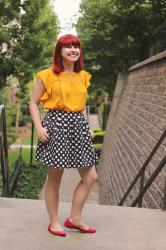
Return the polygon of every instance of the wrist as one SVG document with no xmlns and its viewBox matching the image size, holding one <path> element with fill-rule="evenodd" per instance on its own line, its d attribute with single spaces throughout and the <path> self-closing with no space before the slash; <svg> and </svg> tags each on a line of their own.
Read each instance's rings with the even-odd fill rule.
<svg viewBox="0 0 166 250">
<path fill-rule="evenodd" d="M 36 128 L 37 130 L 41 130 L 39 129 L 43 128 L 42 125 L 37 125 Z"/>
</svg>

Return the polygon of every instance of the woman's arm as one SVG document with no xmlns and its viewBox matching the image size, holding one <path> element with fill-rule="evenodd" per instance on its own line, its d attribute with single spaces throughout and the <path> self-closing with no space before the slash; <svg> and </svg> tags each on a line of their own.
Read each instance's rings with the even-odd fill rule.
<svg viewBox="0 0 166 250">
<path fill-rule="evenodd" d="M 38 106 L 40 102 L 40 98 L 43 94 L 45 90 L 44 84 L 43 84 L 42 80 L 39 79 L 36 84 L 32 93 L 30 100 L 29 107 L 30 113 L 32 117 L 32 119 L 37 130 L 39 140 L 43 142 L 49 141 L 48 140 L 49 138 L 49 134 L 48 136 L 46 129 L 42 127 L 40 116 L 39 110 Z"/>
</svg>

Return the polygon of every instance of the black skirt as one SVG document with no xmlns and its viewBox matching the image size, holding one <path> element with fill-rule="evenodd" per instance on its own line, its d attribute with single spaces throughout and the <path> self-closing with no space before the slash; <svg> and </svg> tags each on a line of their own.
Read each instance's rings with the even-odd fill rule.
<svg viewBox="0 0 166 250">
<path fill-rule="evenodd" d="M 83 168 L 90 167 L 96 164 L 98 158 L 95 150 L 93 146 L 89 131 L 90 129 L 88 123 L 85 118 L 83 112 L 70 112 L 55 110 L 49 110 L 42 121 L 42 126 L 46 128 L 49 135 L 49 141 L 46 143 L 38 142 L 36 153 L 36 160 L 44 165 L 55 168 Z"/>
</svg>

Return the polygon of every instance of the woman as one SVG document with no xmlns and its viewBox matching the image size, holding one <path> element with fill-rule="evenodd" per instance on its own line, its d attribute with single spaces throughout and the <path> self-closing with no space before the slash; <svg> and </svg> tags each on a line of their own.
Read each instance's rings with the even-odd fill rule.
<svg viewBox="0 0 166 250">
<path fill-rule="evenodd" d="M 52 67 L 41 71 L 36 74 L 37 78 L 37 82 L 33 91 L 30 102 L 30 112 L 37 131 L 39 140 L 36 153 L 36 160 L 47 166 L 48 166 L 48 179 L 45 191 L 45 201 L 50 219 L 50 223 L 47 230 L 54 235 L 67 236 L 61 225 L 58 218 L 59 190 L 60 184 L 64 169 L 73 168 L 77 168 L 79 172 L 81 179 L 74 192 L 70 214 L 67 220 L 65 221 L 64 226 L 69 228 L 73 228 L 85 233 L 95 233 L 96 229 L 88 226 L 81 219 L 82 210 L 90 190 L 97 179 L 95 167 L 97 156 L 91 141 L 93 134 L 82 112 L 85 107 L 86 96 L 90 78 L 90 74 L 83 70 L 83 55 L 80 46 L 80 40 L 76 36 L 68 34 L 63 36 L 58 39 L 55 49 Z M 48 111 L 41 122 L 38 105 L 41 101 Z"/>
</svg>

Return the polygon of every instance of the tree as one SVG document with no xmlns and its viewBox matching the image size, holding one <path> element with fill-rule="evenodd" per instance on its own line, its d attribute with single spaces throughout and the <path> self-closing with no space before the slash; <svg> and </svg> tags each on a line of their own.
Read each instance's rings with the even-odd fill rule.
<svg viewBox="0 0 166 250">
<path fill-rule="evenodd" d="M 21 5 L 20 0 L 13 1 L 7 0 L 2 0 L 0 3 L 0 85 L 1 87 L 5 85 L 7 76 L 8 76 L 13 73 L 13 64 L 11 60 L 12 52 L 14 50 L 15 44 L 16 35 L 18 32 L 18 22 L 20 14 L 20 9 Z"/>
<path fill-rule="evenodd" d="M 16 76 L 19 81 L 21 88 L 23 89 L 26 83 L 33 78 L 33 74 L 35 70 L 51 63 L 52 53 L 53 48 L 58 32 L 58 22 L 56 14 L 53 12 L 53 8 L 50 4 L 49 0 L 16 0 L 3 0 L 0 5 L 0 9 L 3 14 L 0 20 L 0 28 L 2 31 L 0 39 L 0 64 L 1 86 L 5 84 L 6 78 L 12 74 L 12 75 Z"/>
<path fill-rule="evenodd" d="M 116 79 L 118 72 L 127 70 L 126 69 L 131 65 L 139 62 L 140 58 L 142 42 L 151 35 L 158 24 L 162 23 L 163 19 L 166 15 L 165 10 L 165 1 L 132 0 L 133 1 L 123 0 L 104 0 L 100 1 L 94 0 L 82 0 L 80 7 L 81 15 L 76 25 L 77 32 L 83 43 L 85 55 L 86 68 L 93 74 L 94 84 L 94 88 L 101 87 L 112 92 L 114 88 Z M 155 22 L 154 6 L 156 6 L 158 1 L 161 3 L 157 13 L 155 12 L 158 17 L 157 25 Z"/>
</svg>

